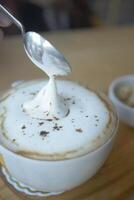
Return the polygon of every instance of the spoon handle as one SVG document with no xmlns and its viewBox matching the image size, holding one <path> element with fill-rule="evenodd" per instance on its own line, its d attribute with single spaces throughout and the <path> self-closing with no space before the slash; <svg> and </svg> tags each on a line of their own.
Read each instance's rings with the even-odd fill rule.
<svg viewBox="0 0 134 200">
<path fill-rule="evenodd" d="M 9 11 L 0 4 L 0 11 L 1 11 L 14 23 L 15 23 L 16 26 L 20 29 L 22 34 L 24 33 L 24 28 L 20 21 L 17 20 Z"/>
</svg>

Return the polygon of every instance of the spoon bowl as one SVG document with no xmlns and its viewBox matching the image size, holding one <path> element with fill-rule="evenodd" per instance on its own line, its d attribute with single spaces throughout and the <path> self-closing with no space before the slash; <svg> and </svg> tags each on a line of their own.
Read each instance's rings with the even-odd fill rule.
<svg viewBox="0 0 134 200">
<path fill-rule="evenodd" d="M 46 69 L 44 65 L 46 63 L 47 66 L 48 62 L 48 57 L 50 58 L 51 62 L 49 60 L 49 65 L 51 65 L 50 68 L 53 64 L 57 69 L 58 73 L 57 75 L 65 75 L 69 73 L 70 73 L 71 69 L 67 61 L 63 55 L 63 54 L 58 51 L 50 42 L 37 33 L 35 32 L 28 32 L 26 33 L 25 33 L 23 38 L 24 42 L 24 48 L 28 56 L 35 65 L 36 65 L 44 71 L 46 71 Z"/>
</svg>

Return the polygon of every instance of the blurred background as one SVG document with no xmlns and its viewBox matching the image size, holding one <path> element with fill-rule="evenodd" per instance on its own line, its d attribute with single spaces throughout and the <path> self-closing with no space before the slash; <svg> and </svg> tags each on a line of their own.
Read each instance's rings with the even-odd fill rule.
<svg viewBox="0 0 134 200">
<path fill-rule="evenodd" d="M 25 25 L 26 31 L 30 31 L 30 30 L 39 32 L 46 31 L 57 31 L 71 29 L 77 29 L 98 27 L 113 26 L 120 26 L 134 24 L 134 0 L 1 0 L 0 3 L 5 6 Z M 13 35 L 19 33 L 18 29 L 13 25 L 9 28 L 3 29 L 5 35 Z"/>
</svg>

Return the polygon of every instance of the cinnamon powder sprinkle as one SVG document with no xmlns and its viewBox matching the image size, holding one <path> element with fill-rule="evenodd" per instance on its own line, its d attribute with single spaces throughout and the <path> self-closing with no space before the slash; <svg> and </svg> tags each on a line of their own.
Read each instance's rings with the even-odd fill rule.
<svg viewBox="0 0 134 200">
<path fill-rule="evenodd" d="M 81 132 L 83 132 L 81 128 L 77 128 L 79 129 L 75 129 L 76 131 L 80 133 Z"/>
<path fill-rule="evenodd" d="M 25 129 L 26 129 L 26 126 L 24 125 L 20 128 Z"/>
<path fill-rule="evenodd" d="M 68 101 L 72 99 L 70 98 L 63 98 Z"/>
<path fill-rule="evenodd" d="M 40 126 L 44 124 L 44 122 L 40 122 L 39 124 Z"/>
<path fill-rule="evenodd" d="M 53 118 L 56 120 L 58 120 L 60 119 L 54 116 Z"/>
<path fill-rule="evenodd" d="M 63 129 L 63 126 L 59 126 L 58 127 L 57 122 L 53 128 L 53 130 L 57 130 L 58 132 L 62 127 Z"/>
<path fill-rule="evenodd" d="M 54 121 L 51 119 L 46 119 L 46 121 Z"/>
<path fill-rule="evenodd" d="M 45 137 L 50 133 L 48 131 L 44 131 L 44 130 L 40 132 L 40 135 L 44 137 Z"/>
</svg>

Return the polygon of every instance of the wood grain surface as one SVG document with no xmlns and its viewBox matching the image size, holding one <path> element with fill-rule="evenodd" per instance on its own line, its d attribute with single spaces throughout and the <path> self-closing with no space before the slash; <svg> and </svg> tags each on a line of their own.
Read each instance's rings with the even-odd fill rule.
<svg viewBox="0 0 134 200">
<path fill-rule="evenodd" d="M 68 32 L 61 32 L 45 34 L 43 35 L 59 48 L 66 56 L 72 67 L 72 74 L 67 78 L 69 79 L 77 81 L 94 89 L 106 92 L 111 81 L 117 77 L 128 74 L 134 74 L 134 27 L 125 27 L 121 28 L 98 29 Z M 120 124 L 117 138 L 112 152 L 102 168 L 91 180 L 77 188 L 57 196 L 45 198 L 38 198 L 36 199 L 61 200 L 134 200 L 134 129 L 121 123 Z M 21 38 L 17 36 L 17 37 L 6 38 L 0 42 L 0 90 L 6 89 L 15 80 L 21 79 L 24 80 L 33 79 L 43 77 L 45 77 L 41 71 L 36 69 L 28 59 L 23 49 Z M 33 197 L 27 197 L 14 191 L 0 178 L 0 200 L 22 200 L 33 199 Z"/>
</svg>

